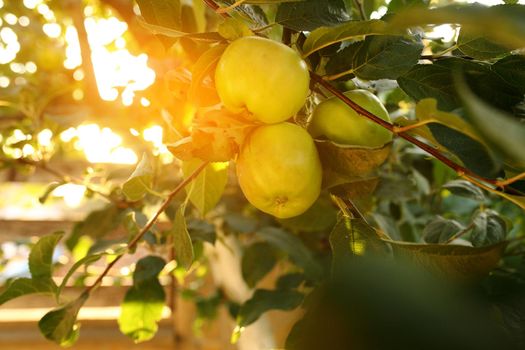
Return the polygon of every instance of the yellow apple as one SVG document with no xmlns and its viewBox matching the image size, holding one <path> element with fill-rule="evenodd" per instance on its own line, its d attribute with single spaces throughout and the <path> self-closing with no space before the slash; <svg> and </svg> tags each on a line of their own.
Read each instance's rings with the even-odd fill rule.
<svg viewBox="0 0 525 350">
<path fill-rule="evenodd" d="M 257 208 L 278 218 L 287 218 L 299 215 L 306 211 L 316 200 L 320 194 L 322 178 L 322 169 L 318 153 L 313 140 L 306 130 L 295 124 L 286 122 L 258 127 L 245 141 L 237 160 L 237 175 L 240 186 L 248 201 Z"/>
<path fill-rule="evenodd" d="M 246 110 L 257 120 L 269 124 L 283 122 L 296 114 L 303 106 L 309 91 L 309 74 L 306 64 L 301 58 L 296 51 L 281 43 L 261 37 L 250 36 L 235 40 L 230 44 L 221 57 L 216 68 L 215 79 L 216 88 L 219 96 L 226 108 L 236 113 Z"/>
</svg>

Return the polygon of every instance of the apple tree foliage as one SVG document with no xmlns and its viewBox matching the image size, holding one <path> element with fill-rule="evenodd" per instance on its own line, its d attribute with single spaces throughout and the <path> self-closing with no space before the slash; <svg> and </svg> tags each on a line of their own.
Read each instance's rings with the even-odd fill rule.
<svg viewBox="0 0 525 350">
<path fill-rule="evenodd" d="M 133 53 L 147 53 L 157 74 L 156 83 L 139 94 L 152 102 L 146 107 L 102 101 L 91 93 L 95 87 L 87 52 L 82 52 L 85 78 L 80 81 L 62 66 L 67 48 L 62 37 L 52 38 L 41 31 L 46 19 L 19 1 L 4 1 L 0 13 L 29 17 L 30 27 L 6 20 L 1 25 L 17 34 L 20 45 L 17 62 L 35 62 L 39 70 L 30 75 L 0 64 L 2 76 L 14 82 L 0 91 L 1 142 L 0 152 L 2 169 L 15 181 L 39 170 L 53 177 L 53 181 L 39 199 L 43 204 L 54 189 L 68 182 L 87 186 L 86 196 L 102 197 L 106 206 L 91 212 L 69 232 L 45 235 L 32 245 L 28 261 L 30 277 L 11 279 L 1 288 L 0 304 L 30 294 L 47 294 L 58 304 L 40 320 L 38 326 L 46 338 L 67 347 L 81 337 L 77 314 L 108 272 L 94 275 L 87 267 L 95 263 L 110 267 L 139 248 L 151 253 L 132 262 L 132 283 L 123 300 L 119 329 L 137 343 L 154 338 L 167 297 L 161 276 L 176 276 L 178 293 L 196 304 L 198 323 L 216 318 L 218 308 L 226 307 L 238 326 L 231 331 L 233 343 L 267 311 L 304 309 L 304 316 L 293 328 L 286 343 L 286 349 L 346 349 L 352 345 L 365 349 L 474 349 L 519 348 L 525 346 L 525 244 L 525 6 L 510 0 L 495 6 L 424 0 L 270 0 L 222 1 L 136 0 L 140 14 L 134 12 L 134 1 L 100 0 L 89 2 L 96 16 L 111 14 L 126 22 Z M 304 126 L 315 105 L 334 94 L 357 88 L 369 90 L 381 99 L 392 119 L 393 142 L 381 148 L 342 147 L 323 139 L 315 142 L 323 164 L 323 193 L 304 215 L 280 220 L 254 209 L 242 195 L 229 162 L 243 136 L 237 119 L 219 115 L 209 108 L 219 102 L 214 86 L 214 68 L 229 42 L 250 34 L 282 42 L 297 51 L 307 63 L 311 76 L 309 98 L 293 121 Z M 125 143 L 144 156 L 134 168 L 107 169 L 84 165 L 74 147 L 57 137 L 62 131 L 89 121 L 121 132 Z M 248 300 L 235 300 L 220 284 L 212 294 L 203 294 L 199 287 L 211 276 L 210 246 L 235 243 L 242 279 L 253 292 Z M 82 33 L 83 1 L 47 1 L 63 31 L 70 22 L 76 26 L 81 43 L 88 39 Z M 139 141 L 129 130 L 141 130 L 152 122 L 163 126 L 165 143 L 178 159 L 163 163 L 150 144 Z M 59 284 L 53 277 L 53 252 L 59 244 L 72 252 L 75 261 Z M 52 149 L 39 145 L 36 135 L 46 127 L 54 132 Z M 79 162 L 87 170 L 67 174 L 55 168 L 59 162 Z M 75 299 L 66 299 L 61 292 L 71 283 L 85 288 Z M 15 128 L 31 136 L 12 144 L 9 139 Z M 440 34 L 444 24 L 455 33 L 447 42 Z M 190 132 L 186 118 L 190 110 L 197 115 Z M 22 150 L 29 144 L 38 152 L 26 157 Z M 83 90 L 84 99 L 70 98 L 75 89 Z"/>
</svg>

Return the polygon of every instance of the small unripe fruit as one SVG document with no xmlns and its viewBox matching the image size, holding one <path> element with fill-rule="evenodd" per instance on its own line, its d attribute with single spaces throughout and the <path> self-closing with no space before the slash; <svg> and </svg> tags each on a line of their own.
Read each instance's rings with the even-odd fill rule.
<svg viewBox="0 0 525 350">
<path fill-rule="evenodd" d="M 336 97 L 332 97 L 317 105 L 309 121 L 308 130 L 314 138 L 324 137 L 338 144 L 374 148 L 381 147 L 392 140 L 392 133 L 386 129 L 363 116 L 358 114 L 355 110 Z M 353 90 L 344 93 L 347 97 L 360 106 L 383 120 L 390 122 L 389 114 L 378 98 L 370 92 L 365 90 Z"/>
</svg>

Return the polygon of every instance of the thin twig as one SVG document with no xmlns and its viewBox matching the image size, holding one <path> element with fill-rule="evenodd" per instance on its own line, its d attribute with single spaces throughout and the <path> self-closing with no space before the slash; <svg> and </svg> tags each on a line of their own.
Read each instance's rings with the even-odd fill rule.
<svg viewBox="0 0 525 350">
<path fill-rule="evenodd" d="M 354 5 L 358 8 L 360 16 L 362 20 L 366 20 L 368 19 L 365 12 L 363 2 L 362 0 L 354 0 Z"/>
<path fill-rule="evenodd" d="M 111 202 L 115 202 L 115 199 L 108 194 L 93 188 L 89 185 L 85 183 L 82 179 L 74 177 L 70 175 L 65 174 L 53 168 L 49 167 L 47 163 L 43 161 L 34 161 L 22 158 L 17 159 L 3 159 L 0 161 L 15 161 L 21 164 L 28 165 L 32 166 L 50 174 L 54 176 L 59 180 L 65 183 L 69 183 L 84 186 L 88 190 L 106 199 Z"/>
<path fill-rule="evenodd" d="M 212 0 L 203 0 L 206 4 L 209 7 L 214 11 L 220 15 L 224 18 L 226 18 L 230 17 L 228 13 L 224 12 L 218 12 L 218 11 L 220 8 L 220 6 Z"/>
<path fill-rule="evenodd" d="M 194 172 L 180 183 L 168 196 L 153 216 L 141 230 L 137 234 L 128 245 L 128 250 L 133 250 L 143 237 L 155 223 L 161 214 L 169 205 L 174 197 L 182 190 L 199 175 L 202 171 L 208 164 L 208 162 L 203 162 Z M 124 255 L 124 254 L 115 257 L 115 259 L 108 264 L 104 270 L 98 277 L 94 283 L 85 289 L 85 293 L 89 293 L 99 285 L 112 268 Z"/>
</svg>

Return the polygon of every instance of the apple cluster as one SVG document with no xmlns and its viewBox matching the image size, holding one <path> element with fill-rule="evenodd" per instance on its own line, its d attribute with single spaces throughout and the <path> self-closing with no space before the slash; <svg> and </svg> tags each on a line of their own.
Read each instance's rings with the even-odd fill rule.
<svg viewBox="0 0 525 350">
<path fill-rule="evenodd" d="M 297 216 L 305 211 L 313 204 L 320 194 L 322 178 L 322 166 L 313 139 L 305 129 L 297 125 L 286 121 L 295 115 L 303 106 L 309 93 L 309 73 L 306 64 L 294 50 L 281 43 L 259 37 L 250 36 L 237 39 L 228 46 L 218 63 L 215 75 L 215 81 L 218 94 L 225 107 L 233 112 L 245 112 L 249 119 L 261 124 L 246 139 L 241 147 L 236 163 L 237 176 L 241 188 L 248 201 L 260 210 L 280 218 Z"/>
<path fill-rule="evenodd" d="M 232 41 L 219 60 L 215 74 L 215 83 L 218 94 L 224 106 L 233 113 L 241 113 L 258 126 L 250 133 L 241 146 L 236 163 L 237 176 L 241 188 L 248 201 L 257 208 L 278 218 L 287 218 L 302 214 L 315 202 L 321 191 L 323 169 L 314 139 L 327 139 L 339 146 L 378 148 L 391 141 L 392 133 L 363 117 L 336 97 L 331 97 L 318 104 L 309 119 L 307 130 L 296 124 L 287 121 L 298 113 L 304 105 L 309 93 L 310 78 L 308 68 L 298 53 L 284 44 L 261 37 L 249 36 Z M 390 121 L 388 112 L 375 95 L 365 90 L 353 90 L 345 93 L 348 98 L 382 119 Z"/>
</svg>

